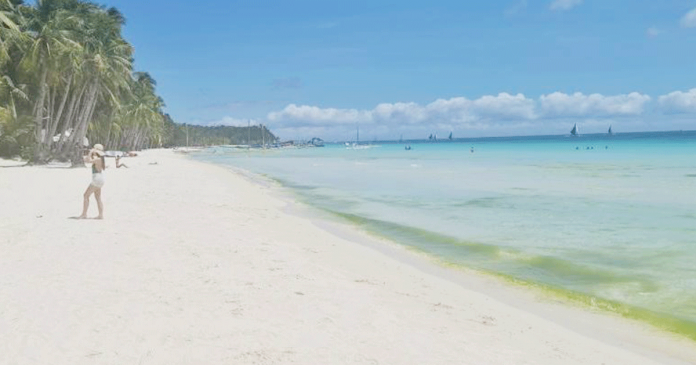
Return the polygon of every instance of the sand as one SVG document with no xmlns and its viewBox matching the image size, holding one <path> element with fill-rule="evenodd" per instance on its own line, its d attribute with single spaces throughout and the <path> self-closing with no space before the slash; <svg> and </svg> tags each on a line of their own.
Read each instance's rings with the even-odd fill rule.
<svg viewBox="0 0 696 365">
<path fill-rule="evenodd" d="M 129 169 L 114 169 L 114 161 L 109 159 L 104 190 L 105 220 L 72 220 L 81 212 L 81 196 L 90 180 L 89 168 L 39 167 L 0 167 L 0 364 L 608 364 L 696 364 L 696 346 L 692 342 L 625 320 L 556 303 L 527 290 L 510 287 L 484 276 L 442 268 L 392 243 L 380 241 L 350 227 L 324 219 L 298 203 L 281 188 L 232 169 L 197 162 L 163 149 L 124 159 Z M 96 204 L 92 201 L 89 216 L 96 216 Z M 1 161 L 0 166 L 17 165 L 10 161 Z"/>
</svg>

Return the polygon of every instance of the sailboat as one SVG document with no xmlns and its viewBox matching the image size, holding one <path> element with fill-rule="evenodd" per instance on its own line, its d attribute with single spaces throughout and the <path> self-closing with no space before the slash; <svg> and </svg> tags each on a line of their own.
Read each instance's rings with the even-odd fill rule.
<svg viewBox="0 0 696 365">
<path fill-rule="evenodd" d="M 452 139 L 453 141 L 453 134 L 452 131 L 449 135 L 448 139 L 451 141 Z"/>
<path fill-rule="evenodd" d="M 345 143 L 346 147 L 351 148 L 355 148 L 359 143 L 359 125 L 356 125 L 356 141 L 351 144 L 352 143 L 346 142 Z"/>
<path fill-rule="evenodd" d="M 347 142 L 345 144 L 347 149 L 365 149 L 370 148 L 370 145 L 360 145 L 359 136 L 359 125 L 356 125 L 356 140 L 355 142 L 351 144 Z"/>
<path fill-rule="evenodd" d="M 571 135 L 575 136 L 579 135 L 578 134 L 577 124 L 574 124 L 574 126 L 571 131 L 570 130 Z"/>
<path fill-rule="evenodd" d="M 611 124 L 608 130 L 608 134 L 611 135 L 613 134 L 612 130 L 612 127 Z"/>
<path fill-rule="evenodd" d="M 187 154 L 191 152 L 195 152 L 200 151 L 204 149 L 204 147 L 190 147 L 189 144 L 189 129 L 187 125 L 186 128 L 186 147 L 178 147 L 174 148 L 174 152 Z"/>
</svg>

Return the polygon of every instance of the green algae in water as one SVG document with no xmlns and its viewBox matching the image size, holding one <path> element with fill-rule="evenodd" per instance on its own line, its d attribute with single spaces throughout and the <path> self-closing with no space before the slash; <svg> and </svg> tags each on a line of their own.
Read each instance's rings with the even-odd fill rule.
<svg viewBox="0 0 696 365">
<path fill-rule="evenodd" d="M 324 209 L 323 210 L 365 230 L 371 234 L 394 241 L 428 256 L 443 266 L 458 270 L 465 269 L 473 269 L 483 274 L 498 278 L 512 285 L 525 287 L 537 291 L 543 295 L 585 308 L 620 315 L 621 317 L 642 322 L 664 331 L 680 335 L 696 342 L 696 323 L 687 319 L 646 309 L 584 293 L 487 269 L 485 263 L 486 259 L 500 258 L 502 253 L 508 251 L 496 246 L 464 241 L 420 229 L 335 211 Z M 521 260 L 526 264 L 553 272 L 565 272 L 567 276 L 579 278 L 589 282 L 596 281 L 607 283 L 618 283 L 636 281 L 636 279 L 608 272 L 599 272 L 562 260 L 546 257 L 532 257 Z M 479 264 L 469 264 L 449 259 L 444 255 L 454 247 L 467 254 L 483 259 Z M 651 290 L 649 282 L 643 284 L 645 290 Z"/>
<path fill-rule="evenodd" d="M 696 153 L 696 132 L 618 134 L 609 137 L 584 135 L 579 139 L 556 136 L 494 138 L 447 143 L 412 143 L 415 151 L 405 152 L 400 144 L 384 144 L 379 148 L 357 151 L 330 144 L 321 149 L 297 149 L 263 153 L 228 154 L 223 151 L 194 157 L 226 165 L 232 165 L 276 179 L 309 205 L 349 215 L 342 218 L 364 227 L 368 231 L 455 265 L 510 278 L 568 298 L 576 298 L 577 303 L 649 322 L 660 328 L 692 336 L 696 313 L 696 281 L 693 274 L 696 251 L 694 223 L 696 200 L 693 157 Z M 609 149 L 575 150 L 580 142 L 580 148 L 592 145 Z M 475 144 L 477 153 L 468 152 Z"/>
</svg>

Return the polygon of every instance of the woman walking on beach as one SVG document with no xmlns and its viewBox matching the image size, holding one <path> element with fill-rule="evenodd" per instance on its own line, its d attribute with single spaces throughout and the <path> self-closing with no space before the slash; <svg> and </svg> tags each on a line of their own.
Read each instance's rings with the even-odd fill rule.
<svg viewBox="0 0 696 365">
<path fill-rule="evenodd" d="M 77 218 L 85 220 L 89 206 L 89 199 L 91 194 L 93 193 L 97 202 L 99 214 L 95 219 L 103 219 L 103 204 L 101 198 L 101 189 L 104 184 L 103 172 L 105 168 L 104 149 L 103 145 L 99 144 L 95 144 L 93 148 L 84 159 L 86 163 L 92 163 L 92 180 L 90 184 L 87 188 L 83 196 L 84 197 L 82 214 Z"/>
</svg>

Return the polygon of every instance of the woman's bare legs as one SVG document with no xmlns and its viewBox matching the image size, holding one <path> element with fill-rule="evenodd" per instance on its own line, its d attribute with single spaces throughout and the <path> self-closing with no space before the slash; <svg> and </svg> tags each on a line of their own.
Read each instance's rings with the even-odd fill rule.
<svg viewBox="0 0 696 365">
<path fill-rule="evenodd" d="M 103 204 L 101 198 L 101 188 L 95 188 L 94 193 L 97 203 L 99 215 L 95 218 L 98 219 L 103 219 Z"/>
<path fill-rule="evenodd" d="M 83 209 L 82 214 L 77 218 L 81 219 L 85 219 L 86 217 L 89 206 L 89 198 L 90 196 L 97 188 L 90 184 L 83 195 Z M 98 204 L 99 206 L 101 201 L 99 198 L 98 200 Z M 98 189 L 99 191 L 102 189 Z M 101 210 L 100 208 L 100 212 L 101 214 Z"/>
</svg>

